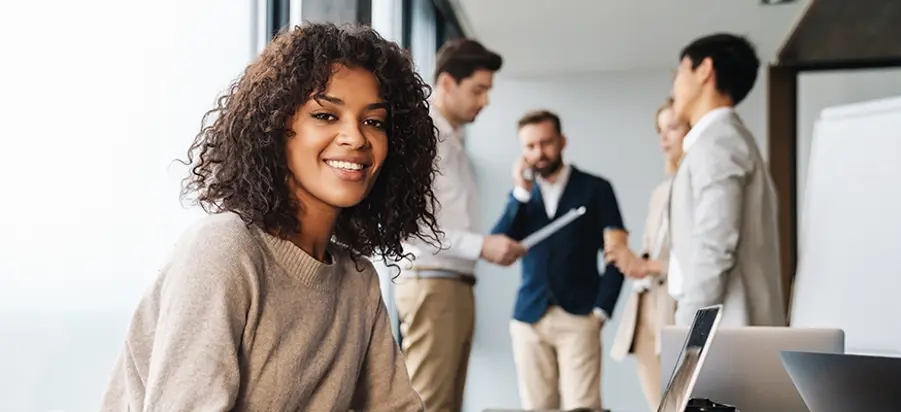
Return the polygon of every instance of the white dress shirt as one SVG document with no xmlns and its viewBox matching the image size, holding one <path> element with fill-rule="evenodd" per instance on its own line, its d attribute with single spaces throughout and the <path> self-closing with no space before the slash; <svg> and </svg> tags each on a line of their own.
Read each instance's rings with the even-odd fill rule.
<svg viewBox="0 0 901 412">
<path fill-rule="evenodd" d="M 408 269 L 412 268 L 445 270 L 465 274 L 473 274 L 476 264 L 480 257 L 484 236 L 476 231 L 477 199 L 477 188 L 473 171 L 464 147 L 464 138 L 461 130 L 453 127 L 432 104 L 430 114 L 438 130 L 438 159 L 436 159 L 438 171 L 434 183 L 434 192 L 439 205 L 436 215 L 439 228 L 445 233 L 440 240 L 440 249 L 417 238 L 408 239 L 405 243 L 405 252 L 413 254 L 415 262 L 406 262 L 402 267 Z"/>
<path fill-rule="evenodd" d="M 571 166 L 565 163 L 554 182 L 550 182 L 540 177 L 536 177 L 536 183 L 538 184 L 548 218 L 551 219 L 555 216 L 559 203 L 560 199 L 568 181 L 571 173 Z M 527 203 L 531 198 L 531 193 L 527 190 L 516 185 L 513 190 L 513 197 L 522 203 Z"/>
<path fill-rule="evenodd" d="M 688 153 L 691 147 L 700 137 L 705 130 L 713 122 L 723 117 L 728 116 L 734 111 L 731 107 L 720 107 L 709 112 L 702 116 L 686 135 L 682 143 L 683 156 Z M 675 253 L 671 250 L 668 271 L 668 290 L 671 296 L 677 300 L 683 296 L 684 286 L 684 276 L 681 270 L 678 258 Z M 669 210 L 669 205 L 666 209 Z M 667 215 L 667 221 L 669 220 Z"/>
</svg>

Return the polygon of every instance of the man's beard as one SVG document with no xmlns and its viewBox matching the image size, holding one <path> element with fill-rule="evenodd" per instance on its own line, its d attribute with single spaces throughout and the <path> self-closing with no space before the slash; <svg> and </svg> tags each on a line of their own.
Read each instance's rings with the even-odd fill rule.
<svg viewBox="0 0 901 412">
<path fill-rule="evenodd" d="M 538 167 L 534 168 L 535 172 L 542 177 L 545 178 L 552 175 L 561 169 L 563 165 L 562 159 L 563 158 L 559 157 L 554 160 L 549 162 L 546 166 L 538 168 Z"/>
</svg>

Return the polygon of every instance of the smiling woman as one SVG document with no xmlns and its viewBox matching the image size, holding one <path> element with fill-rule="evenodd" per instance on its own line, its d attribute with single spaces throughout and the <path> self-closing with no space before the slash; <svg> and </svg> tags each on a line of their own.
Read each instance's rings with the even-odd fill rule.
<svg viewBox="0 0 901 412">
<path fill-rule="evenodd" d="M 308 207 L 319 202 L 326 209 L 335 207 L 342 208 L 352 207 L 363 199 L 378 175 L 386 159 L 388 149 L 387 122 L 388 105 L 379 94 L 379 85 L 375 76 L 367 70 L 338 63 L 332 65 L 332 75 L 327 88 L 327 93 L 318 93 L 304 104 L 290 122 L 292 133 L 304 138 L 289 140 L 286 148 L 292 190 L 300 201 Z"/>
<path fill-rule="evenodd" d="M 298 29 L 276 38 L 207 116 L 216 120 L 200 132 L 188 156 L 194 173 L 186 180 L 185 194 L 196 194 L 201 205 L 210 212 L 230 211 L 239 214 L 243 220 L 284 236 L 294 236 L 327 216 L 301 221 L 304 209 L 320 207 L 321 201 L 335 201 L 334 231 L 338 242 L 363 255 L 381 255 L 394 262 L 403 256 L 401 241 L 410 235 L 434 238 L 434 233 L 420 233 L 420 227 L 434 228 L 432 185 L 436 152 L 434 129 L 425 100 L 430 89 L 414 71 L 408 54 L 370 29 L 314 25 Z M 374 162 L 376 154 L 386 157 L 368 170 L 371 178 L 365 180 L 362 191 L 345 193 L 350 198 L 319 198 L 345 190 L 322 179 L 321 171 L 328 157 L 346 155 L 349 150 Z M 376 183 L 376 172 L 382 176 Z"/>
<path fill-rule="evenodd" d="M 403 359 L 391 333 L 375 270 L 362 256 L 376 253 L 397 261 L 402 256 L 401 241 L 409 237 L 436 239 L 433 184 L 437 140 L 426 102 L 428 88 L 414 71 L 409 56 L 395 44 L 386 41 L 370 29 L 326 24 L 301 26 L 278 36 L 219 101 L 189 151 L 190 174 L 184 187 L 211 215 L 184 234 L 170 260 L 137 308 L 105 398 L 103 410 L 208 410 L 213 411 L 320 410 L 422 411 L 422 402 L 410 384 Z"/>
</svg>

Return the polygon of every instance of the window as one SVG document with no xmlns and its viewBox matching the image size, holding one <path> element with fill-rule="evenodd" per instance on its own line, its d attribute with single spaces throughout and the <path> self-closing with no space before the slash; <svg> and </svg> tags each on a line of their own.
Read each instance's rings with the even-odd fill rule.
<svg viewBox="0 0 901 412">
<path fill-rule="evenodd" d="M 431 82 L 434 74 L 435 52 L 447 41 L 464 35 L 449 4 L 446 0 L 401 0 L 403 4 L 403 32 L 401 38 L 403 46 L 410 50 L 419 71 L 423 78 Z"/>
<path fill-rule="evenodd" d="M 4 4 L 5 23 L 0 28 L 5 44 L 4 52 L 25 64 L 0 67 L 3 78 L 14 79 L 4 87 L 4 148 L 0 152 L 0 182 L 4 190 L 0 220 L 0 346 L 3 359 L 0 375 L 4 411 L 31 412 L 96 410 L 136 304 L 182 232 L 202 213 L 179 205 L 180 180 L 187 170 L 172 160 L 183 157 L 200 127 L 200 118 L 238 75 L 253 55 L 253 4 L 244 0 L 213 0 L 129 2 L 110 0 L 56 1 L 44 2 L 17 1 Z M 35 30 L 34 19 L 40 20 L 43 29 Z M 110 15 L 138 17 L 112 19 Z"/>
<path fill-rule="evenodd" d="M 371 26 L 388 40 L 396 42 L 406 47 L 403 42 L 404 32 L 404 4 L 409 2 L 406 0 L 371 0 Z"/>
<path fill-rule="evenodd" d="M 442 46 L 445 42 L 462 36 L 461 32 L 457 24 L 452 19 L 447 17 L 444 12 L 437 10 L 436 15 L 437 24 L 436 27 L 437 35 L 436 33 L 437 45 L 436 50 Z"/>
<path fill-rule="evenodd" d="M 431 84 L 433 77 L 437 39 L 437 23 L 436 16 L 437 12 L 431 0 L 412 0 L 410 6 L 409 34 L 410 38 L 409 49 L 420 74 L 425 80 Z"/>
<path fill-rule="evenodd" d="M 265 0 L 267 13 L 266 16 L 266 35 L 271 39 L 280 31 L 291 23 L 291 6 L 299 7 L 299 4 L 291 4 L 292 2 L 288 0 Z"/>
</svg>

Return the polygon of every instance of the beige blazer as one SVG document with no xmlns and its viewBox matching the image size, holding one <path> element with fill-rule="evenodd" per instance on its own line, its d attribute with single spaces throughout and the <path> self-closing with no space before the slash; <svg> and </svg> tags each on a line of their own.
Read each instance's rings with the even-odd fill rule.
<svg viewBox="0 0 901 412">
<path fill-rule="evenodd" d="M 668 178 L 653 190 L 651 197 L 642 239 L 642 254 L 648 253 L 651 258 L 660 261 L 664 272 L 652 282 L 650 287 L 644 294 L 646 298 L 653 299 L 656 315 L 653 319 L 645 320 L 653 322 L 654 329 L 658 331 L 664 326 L 673 324 L 674 320 L 675 302 L 668 293 L 666 281 L 666 271 L 670 246 L 669 237 L 665 232 L 661 233 L 660 229 L 664 221 L 672 180 Z M 615 339 L 611 348 L 611 356 L 614 360 L 622 361 L 632 350 L 639 310 L 640 293 L 632 289 L 621 318 Z M 654 256 L 654 248 L 658 241 L 657 236 L 663 236 L 659 254 Z M 656 352 L 660 354 L 660 333 L 656 337 Z"/>
<path fill-rule="evenodd" d="M 785 326 L 785 321 L 779 263 L 779 248 L 776 192 L 770 175 L 753 137 L 735 113 L 730 111 L 727 115 L 718 117 L 699 131 L 697 138 L 687 150 L 674 177 L 669 204 L 671 247 L 671 258 L 676 261 L 683 280 L 682 294 L 677 298 L 676 325 L 690 325 L 698 308 L 715 304 L 724 304 L 722 327 L 759 326 Z"/>
</svg>

